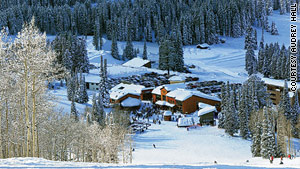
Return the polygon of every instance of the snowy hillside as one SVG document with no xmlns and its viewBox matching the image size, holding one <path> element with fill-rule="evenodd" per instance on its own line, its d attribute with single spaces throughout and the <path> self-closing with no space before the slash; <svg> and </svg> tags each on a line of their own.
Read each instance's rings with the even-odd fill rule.
<svg viewBox="0 0 300 169">
<path fill-rule="evenodd" d="M 94 168 L 98 167 L 103 168 L 171 168 L 197 169 L 206 168 L 231 169 L 248 169 L 271 168 L 299 168 L 300 164 L 300 158 L 298 157 L 295 159 L 291 160 L 284 158 L 283 160 L 284 164 L 280 165 L 280 159 L 275 159 L 273 164 L 270 164 L 268 160 L 264 160 L 260 158 L 252 158 L 250 147 L 251 141 L 245 140 L 239 137 L 230 137 L 229 135 L 225 134 L 223 129 L 219 129 L 215 127 L 203 127 L 187 131 L 186 128 L 177 128 L 175 122 L 162 122 L 162 125 L 154 124 L 142 134 L 138 134 L 134 136 L 134 141 L 133 164 L 104 164 L 94 163 L 66 162 L 52 161 L 36 158 L 16 158 L 0 160 L 0 167 L 8 167 L 12 165 L 15 167 L 30 168 L 56 167 L 69 168 L 75 167 L 90 168 Z M 213 164 L 215 160 L 218 164 Z M 156 148 L 152 147 L 155 143 Z"/>
<path fill-rule="evenodd" d="M 225 44 L 217 44 L 210 46 L 210 50 L 205 50 L 197 49 L 196 45 L 190 46 L 184 46 L 184 60 L 186 65 L 195 65 L 196 69 L 191 69 L 192 73 L 192 76 L 196 76 L 200 78 L 200 81 L 207 80 L 221 80 L 235 82 L 243 82 L 247 77 L 247 73 L 245 70 L 245 54 L 246 50 L 244 50 L 244 36 L 239 38 L 221 37 L 227 40 Z M 108 69 L 109 75 L 113 77 L 120 76 L 126 76 L 134 74 L 142 74 L 146 72 L 156 72 L 161 73 L 161 70 L 144 68 L 132 68 L 120 66 L 125 61 L 120 61 L 113 58 L 110 56 L 111 41 L 105 39 L 103 40 L 104 44 L 102 52 L 95 50 L 92 44 L 92 37 L 88 37 L 87 41 L 88 55 L 91 63 L 98 66 L 100 61 L 99 57 L 101 53 L 108 62 Z M 278 27 L 279 35 L 272 35 L 266 31 L 264 34 L 264 39 L 265 43 L 278 42 L 287 46 L 289 45 L 290 18 L 288 14 L 280 16 L 279 11 L 274 11 L 273 15 L 269 16 L 270 24 L 273 20 Z M 157 62 L 153 65 L 157 68 L 158 62 L 158 44 L 147 42 L 148 58 L 149 60 Z M 143 49 L 143 42 L 133 42 L 134 48 L 138 48 L 140 52 L 139 56 L 141 57 Z M 126 42 L 118 42 L 119 52 L 121 56 L 126 45 Z M 261 28 L 256 28 L 257 32 L 258 43 L 261 38 Z M 300 22 L 295 23 L 300 27 Z M 176 72 L 175 74 L 181 74 Z"/>
</svg>

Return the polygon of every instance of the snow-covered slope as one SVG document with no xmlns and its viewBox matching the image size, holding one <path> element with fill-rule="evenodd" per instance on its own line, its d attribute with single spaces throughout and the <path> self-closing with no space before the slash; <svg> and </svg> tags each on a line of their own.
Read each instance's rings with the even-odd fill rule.
<svg viewBox="0 0 300 169">
<path fill-rule="evenodd" d="M 135 135 L 134 138 L 133 164 L 106 164 L 92 163 L 70 162 L 65 162 L 51 161 L 39 158 L 22 158 L 0 159 L 0 168 L 5 167 L 38 168 L 44 168 L 42 167 L 53 168 L 59 167 L 66 168 L 78 167 L 87 168 L 150 168 L 173 168 L 196 169 L 206 168 L 229 169 L 248 169 L 271 168 L 299 168 L 300 164 L 300 158 L 298 157 L 295 159 L 291 160 L 284 158 L 283 161 L 283 165 L 279 165 L 280 159 L 274 159 L 273 164 L 270 164 L 268 160 L 260 158 L 252 158 L 250 150 L 250 141 L 237 137 L 232 137 L 224 133 L 224 130 L 216 127 L 201 127 L 197 129 L 192 129 L 188 131 L 184 128 L 176 128 L 176 122 L 167 122 L 163 121 L 161 125 L 157 124 L 153 124 L 150 128 L 143 133 Z M 155 143 L 156 148 L 152 147 Z M 249 159 L 249 163 L 245 161 Z M 214 163 L 215 160 L 217 164 Z"/>
<path fill-rule="evenodd" d="M 196 76 L 200 78 L 200 80 L 220 80 L 236 82 L 243 82 L 247 77 L 246 71 L 244 69 L 245 63 L 244 36 L 239 38 L 221 37 L 226 40 L 226 43 L 212 45 L 209 50 L 196 49 L 196 45 L 184 47 L 184 60 L 186 65 L 194 65 L 197 67 L 191 70 L 193 74 L 192 76 Z M 99 56 L 102 54 L 104 58 L 108 60 L 108 72 L 110 76 L 123 76 L 135 74 L 140 74 L 153 71 L 161 73 L 164 72 L 155 69 L 135 68 L 125 67 L 121 65 L 125 61 L 120 61 L 113 58 L 110 56 L 111 41 L 104 39 L 103 51 L 96 51 L 92 44 L 92 37 L 89 36 L 87 40 L 88 54 L 91 63 L 97 65 L 99 64 L 100 60 Z M 289 45 L 290 24 L 289 19 L 290 19 L 288 14 L 284 15 L 279 15 L 279 11 L 274 11 L 273 15 L 268 17 L 270 24 L 273 20 L 278 27 L 279 35 L 275 36 L 267 32 L 264 33 L 265 43 L 278 42 L 287 46 Z M 153 67 L 157 67 L 159 58 L 158 53 L 158 44 L 154 43 L 147 43 L 148 59 L 156 62 Z M 133 42 L 134 48 L 138 48 L 140 52 L 140 56 L 141 58 L 144 42 Z M 120 56 L 126 45 L 126 42 L 118 42 Z M 257 38 L 259 43 L 261 37 L 262 28 L 256 28 L 258 37 Z M 297 23 L 298 27 L 300 27 L 299 21 Z"/>
</svg>

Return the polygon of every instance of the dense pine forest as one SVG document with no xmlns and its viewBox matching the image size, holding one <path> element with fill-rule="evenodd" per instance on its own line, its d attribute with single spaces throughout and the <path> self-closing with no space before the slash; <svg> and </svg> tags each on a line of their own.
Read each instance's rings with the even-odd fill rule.
<svg viewBox="0 0 300 169">
<path fill-rule="evenodd" d="M 287 82 L 285 80 L 285 85 L 281 95 L 281 100 L 279 105 L 275 106 L 272 102 L 263 81 L 256 75 L 251 75 L 248 80 L 244 82 L 241 86 L 227 82 L 227 84 L 222 86 L 221 96 L 222 102 L 221 111 L 219 114 L 219 121 L 218 128 L 225 128 L 225 132 L 232 136 L 238 133 L 242 138 L 246 139 L 251 138 L 252 141 L 251 150 L 253 157 L 262 157 L 267 159 L 272 155 L 276 157 L 286 156 L 288 152 L 290 154 L 295 154 L 295 148 L 291 141 L 294 138 L 299 138 L 299 131 L 300 110 L 298 96 L 298 90 L 295 94 L 295 99 L 292 103 L 289 94 L 289 90 L 287 86 Z"/>
<path fill-rule="evenodd" d="M 0 5 L 0 27 L 8 27 L 10 34 L 15 34 L 20 31 L 24 22 L 30 21 L 31 17 L 35 16 L 37 25 L 40 30 L 49 34 L 56 34 L 65 31 L 70 31 L 77 34 L 84 35 L 95 35 L 97 39 L 105 34 L 109 40 L 114 36 L 117 40 L 126 41 L 129 34 L 131 40 L 139 41 L 145 39 L 149 42 L 155 41 L 159 42 L 165 35 L 175 31 L 179 29 L 182 35 L 183 45 L 187 45 L 207 42 L 209 44 L 218 43 L 218 35 L 224 36 L 237 37 L 244 35 L 248 25 L 260 26 L 265 28 L 269 26 L 267 15 L 271 15 L 273 10 L 280 9 L 281 14 L 288 12 L 292 1 L 288 0 L 186 0 L 165 0 L 161 1 L 155 0 L 123 0 L 119 1 L 95 0 L 31 0 L 27 1 L 11 0 L 3 0 Z"/>
</svg>

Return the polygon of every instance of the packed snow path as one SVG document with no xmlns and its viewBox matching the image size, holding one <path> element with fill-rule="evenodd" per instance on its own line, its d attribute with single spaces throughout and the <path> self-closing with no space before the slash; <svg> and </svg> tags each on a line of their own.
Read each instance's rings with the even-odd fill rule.
<svg viewBox="0 0 300 169">
<path fill-rule="evenodd" d="M 250 149 L 251 141 L 245 140 L 240 137 L 232 137 L 224 133 L 224 130 L 213 127 L 205 126 L 200 128 L 187 131 L 186 128 L 179 128 L 176 126 L 176 122 L 167 122 L 163 121 L 161 125 L 153 124 L 148 130 L 141 134 L 134 135 L 135 147 L 134 145 L 135 150 L 133 153 L 133 163 L 138 164 L 188 164 L 186 165 L 193 164 L 193 165 L 202 164 L 213 165 L 215 160 L 220 165 L 255 166 L 282 167 L 284 166 L 279 165 L 279 159 L 275 159 L 274 164 L 270 165 L 268 160 L 264 160 L 260 158 L 252 158 L 251 150 Z M 284 167 L 299 167 L 300 165 L 300 158 L 293 160 L 283 160 L 287 163 Z M 155 143 L 156 148 L 152 147 Z M 245 161 L 249 160 L 249 162 Z"/>
<path fill-rule="evenodd" d="M 150 169 L 163 168 L 176 169 L 174 168 L 189 169 L 251 169 L 274 168 L 299 168 L 300 164 L 300 156 L 293 160 L 285 159 L 283 160 L 284 164 L 279 166 L 280 159 L 274 159 L 273 165 L 268 162 L 270 161 L 260 158 L 252 158 L 250 148 L 251 141 L 244 140 L 239 137 L 231 137 L 224 133 L 224 130 L 216 127 L 203 127 L 196 129 L 192 129 L 188 131 L 184 128 L 179 128 L 176 126 L 176 122 L 167 122 L 163 121 L 161 125 L 157 124 L 152 124 L 152 126 L 142 134 L 137 134 L 134 136 L 134 140 L 133 163 L 131 164 L 106 164 L 94 163 L 68 162 L 52 161 L 39 158 L 20 158 L 0 159 L 0 168 L 84 168 L 106 168 L 115 169 L 122 168 L 132 169 L 145 168 Z M 152 147 L 155 143 L 156 148 Z M 249 159 L 249 163 L 245 161 Z M 217 164 L 214 163 L 216 160 Z"/>
<path fill-rule="evenodd" d="M 143 169 L 141 168 L 154 169 L 164 168 L 173 169 L 260 169 L 272 167 L 272 168 L 283 169 L 293 169 L 297 167 L 291 168 L 282 166 L 278 167 L 274 166 L 265 167 L 253 166 L 247 166 L 239 165 L 241 166 L 235 165 L 237 166 L 231 165 L 212 165 L 203 163 L 195 164 L 189 164 L 191 165 L 185 164 L 129 164 L 125 165 L 121 164 L 106 164 L 94 163 L 72 162 L 66 162 L 54 161 L 46 160 L 42 158 L 12 158 L 8 159 L 0 159 L 0 168 L 36 168 L 34 169 L 43 168 L 95 168 L 114 169 L 118 169 L 122 168 L 129 169 Z"/>
</svg>

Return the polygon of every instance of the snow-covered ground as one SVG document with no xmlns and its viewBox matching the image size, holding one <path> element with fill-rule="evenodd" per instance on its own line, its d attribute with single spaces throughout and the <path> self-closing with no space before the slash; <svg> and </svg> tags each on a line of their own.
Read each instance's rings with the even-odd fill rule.
<svg viewBox="0 0 300 169">
<path fill-rule="evenodd" d="M 245 70 L 245 59 L 244 40 L 244 36 L 239 38 L 221 37 L 227 41 L 223 44 L 217 44 L 210 46 L 210 50 L 205 50 L 197 49 L 195 45 L 184 47 L 184 60 L 186 65 L 195 65 L 196 69 L 191 69 L 193 75 L 187 74 L 190 76 L 195 76 L 199 77 L 201 81 L 210 80 L 219 80 L 235 82 L 242 82 L 247 78 L 247 74 Z M 96 51 L 92 43 L 92 38 L 90 35 L 87 40 L 88 55 L 91 63 L 95 65 L 99 65 L 100 59 L 99 57 L 101 53 L 106 60 L 107 58 L 108 66 L 108 72 L 109 76 L 113 77 L 126 76 L 136 74 L 142 74 L 148 72 L 155 72 L 162 73 L 164 72 L 156 69 L 140 68 L 135 68 L 125 67 L 121 65 L 125 61 L 120 61 L 113 58 L 110 56 L 111 41 L 106 39 L 103 40 L 104 44 L 102 51 Z M 273 15 L 268 17 L 270 24 L 273 20 L 278 27 L 279 35 L 275 36 L 267 32 L 264 33 L 264 37 L 265 43 L 277 42 L 281 45 L 282 44 L 289 45 L 290 29 L 290 18 L 288 14 L 284 15 L 279 15 L 279 11 L 274 11 Z M 147 43 L 148 60 L 155 61 L 154 68 L 157 68 L 159 56 L 158 44 L 154 43 Z M 133 42 L 134 48 L 138 48 L 140 52 L 139 56 L 143 55 L 142 54 L 144 42 Z M 126 42 L 118 42 L 119 54 L 122 55 L 123 50 L 126 46 Z M 261 28 L 256 28 L 258 43 L 260 42 L 262 32 Z M 300 22 L 297 22 L 298 27 L 300 26 Z M 53 39 L 53 36 L 48 38 Z M 181 74 L 176 72 L 175 74 Z"/>
<path fill-rule="evenodd" d="M 274 159 L 274 164 L 270 164 L 268 160 L 264 160 L 260 158 L 252 158 L 250 148 L 251 142 L 237 137 L 231 137 L 225 134 L 224 131 L 215 127 L 204 127 L 197 130 L 192 130 L 188 131 L 184 128 L 177 128 L 175 122 L 164 122 L 160 125 L 153 125 L 145 133 L 134 136 L 135 144 L 135 150 L 133 153 L 133 164 L 123 165 L 102 164 L 90 163 L 60 162 L 56 162 L 35 158 L 17 158 L 0 160 L 0 167 L 27 167 L 31 168 L 48 167 L 75 167 L 94 168 L 98 167 L 109 168 L 193 168 L 236 168 L 234 169 L 245 168 L 300 168 L 300 156 L 293 160 L 284 159 L 284 164 L 279 166 L 279 159 Z M 196 48 L 195 45 L 183 47 L 185 64 L 190 65 L 195 65 L 196 69 L 191 69 L 192 74 L 174 73 L 183 76 L 194 76 L 199 77 L 200 81 L 211 80 L 238 82 L 242 82 L 248 77 L 244 68 L 245 62 L 244 37 L 236 38 L 222 37 L 226 39 L 226 43 L 212 45 L 209 50 L 201 50 Z M 98 67 L 100 60 L 100 53 L 108 62 L 108 73 L 109 77 L 113 77 L 128 76 L 150 72 L 165 73 L 156 69 L 158 61 L 158 45 L 155 43 L 147 43 L 148 59 L 156 62 L 153 69 L 145 68 L 134 68 L 122 66 L 124 62 L 115 59 L 111 57 L 110 52 L 111 41 L 104 39 L 103 51 L 95 51 L 92 42 L 92 37 L 88 37 L 87 42 L 89 61 Z M 279 35 L 273 36 L 266 32 L 264 33 L 265 43 L 278 42 L 287 46 L 289 45 L 289 19 L 289 15 L 279 15 L 279 11 L 274 11 L 274 15 L 269 17 L 270 24 L 273 20 L 278 27 Z M 62 107 L 65 113 L 70 111 L 70 101 L 67 101 L 67 96 L 65 87 L 58 90 L 53 90 L 49 91 L 59 99 L 53 103 L 56 103 L 58 108 Z M 88 104 L 76 104 L 77 109 L 82 113 L 86 105 L 90 106 L 93 92 L 88 92 L 90 100 Z M 134 47 L 139 49 L 141 55 L 143 48 L 143 42 L 133 42 Z M 126 42 L 118 42 L 119 54 L 125 48 Z M 258 43 L 261 38 L 261 29 L 257 27 Z M 91 76 L 97 76 L 98 70 L 91 70 Z M 155 150 L 152 144 L 157 145 Z M 219 164 L 213 164 L 215 160 Z M 50 35 L 49 39 L 55 38 Z M 299 21 L 297 24 L 300 27 Z"/>
<path fill-rule="evenodd" d="M 300 156 L 292 160 L 284 158 L 283 161 L 283 165 L 279 165 L 280 159 L 274 159 L 273 164 L 270 164 L 268 160 L 260 158 L 252 158 L 250 147 L 251 142 L 238 137 L 232 137 L 224 133 L 224 130 L 216 127 L 209 127 L 207 126 L 196 129 L 192 129 L 188 131 L 184 128 L 180 128 L 176 127 L 176 122 L 167 122 L 163 121 L 161 125 L 157 124 L 152 124 L 152 126 L 142 134 L 135 134 L 134 139 L 133 164 L 107 164 L 91 163 L 69 162 L 63 162 L 51 161 L 39 158 L 18 158 L 4 159 L 0 160 L 0 168 L 14 166 L 12 167 L 31 168 L 41 168 L 45 167 L 50 168 L 57 167 L 68 168 L 72 167 L 93 168 L 178 168 L 197 169 L 206 168 L 229 169 L 248 169 L 271 168 L 300 168 Z M 152 147 L 155 143 L 156 148 Z M 217 164 L 214 163 L 215 160 Z"/>
</svg>

